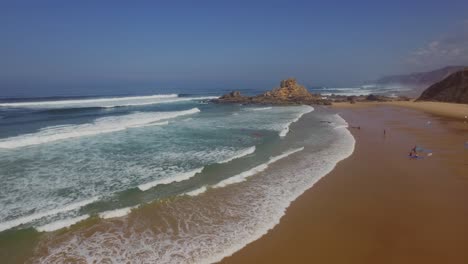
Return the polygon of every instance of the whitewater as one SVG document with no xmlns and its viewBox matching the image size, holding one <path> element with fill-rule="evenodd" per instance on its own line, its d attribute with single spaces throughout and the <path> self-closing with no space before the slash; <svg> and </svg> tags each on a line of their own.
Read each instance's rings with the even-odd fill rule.
<svg viewBox="0 0 468 264">
<path fill-rule="evenodd" d="M 117 222 L 102 223 L 101 228 L 108 231 L 94 233 L 90 236 L 85 235 L 87 230 L 73 232 L 68 236 L 60 236 L 56 239 L 63 239 L 62 243 L 52 245 L 47 243 L 43 245 L 49 247 L 50 255 L 39 258 L 41 263 L 59 263 L 63 256 L 69 256 L 76 260 L 91 262 L 98 262 L 112 255 L 110 262 L 124 262 L 129 260 L 164 263 L 215 263 L 237 251 L 249 243 L 261 237 L 278 223 L 290 203 L 333 169 L 337 162 L 349 156 L 354 150 L 354 139 L 346 128 L 347 124 L 338 115 L 328 116 L 334 125 L 327 130 L 333 139 L 326 149 L 314 150 L 309 146 L 302 146 L 295 148 L 288 148 L 269 158 L 262 163 L 226 178 L 211 186 L 205 185 L 184 194 L 182 199 L 148 208 L 148 213 L 152 210 L 156 210 L 156 215 L 164 218 L 166 222 L 155 229 L 151 228 L 151 221 L 138 215 L 126 215 Z M 130 236 L 122 240 L 116 239 L 124 234 L 120 232 L 131 232 Z M 103 244 L 109 245 L 102 248 Z"/>
<path fill-rule="evenodd" d="M 165 103 L 171 103 L 195 100 L 208 100 L 218 98 L 215 96 L 181 97 L 177 94 L 158 94 L 160 95 L 137 96 L 102 98 L 75 99 L 48 101 L 38 101 L 16 102 L 10 102 L 0 103 L 0 107 L 9 108 L 36 108 L 40 109 L 69 108 L 90 108 L 94 107 L 103 108 L 108 108 L 130 106 L 140 106 Z"/>
<path fill-rule="evenodd" d="M 0 126 L 7 129 L 0 131 L 0 205 L 0 232 L 11 232 L 12 236 L 21 235 L 21 230 L 29 228 L 47 239 L 40 238 L 33 258 L 35 263 L 61 263 L 66 259 L 87 263 L 107 261 L 118 263 L 133 261 L 145 263 L 214 263 L 260 237 L 276 225 L 291 201 L 329 172 L 337 162 L 351 153 L 354 146 L 354 140 L 346 129 L 347 124 L 340 117 L 309 106 L 275 106 L 257 107 L 237 105 L 222 105 L 200 102 L 209 96 L 192 97 L 188 98 L 169 93 L 163 97 L 96 98 L 18 102 L 3 102 L 0 106 Z M 132 107 L 116 107 L 128 104 Z"/>
<path fill-rule="evenodd" d="M 143 126 L 154 125 L 165 125 L 169 123 L 165 122 L 156 122 L 173 118 L 180 116 L 195 114 L 201 111 L 197 108 L 193 108 L 189 110 L 173 112 L 157 112 L 143 113 L 138 112 L 121 116 L 115 116 L 98 118 L 92 123 L 76 125 L 64 125 L 48 127 L 39 130 L 38 132 L 4 139 L 0 139 L 0 148 L 10 149 L 23 147 L 27 146 L 47 143 L 60 140 L 75 138 L 119 131 L 131 128 L 135 128 Z"/>
</svg>

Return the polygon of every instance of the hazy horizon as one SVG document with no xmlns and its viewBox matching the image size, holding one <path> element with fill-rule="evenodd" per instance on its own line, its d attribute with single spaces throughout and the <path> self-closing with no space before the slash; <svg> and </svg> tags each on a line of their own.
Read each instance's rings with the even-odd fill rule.
<svg viewBox="0 0 468 264">
<path fill-rule="evenodd" d="M 453 1 L 449 4 L 438 1 L 426 1 L 423 5 L 399 1 L 380 3 L 365 1 L 342 4 L 332 2 L 324 3 L 281 2 L 233 4 L 212 2 L 177 4 L 146 2 L 131 5 L 123 2 L 77 3 L 63 3 L 58 1 L 34 2 L 0 3 L 0 57 L 0 96 L 77 95 L 81 92 L 99 94 L 139 92 L 166 89 L 237 89 L 248 88 L 269 89 L 277 85 L 280 79 L 294 77 L 307 86 L 348 87 L 389 75 L 432 70 L 450 65 L 468 65 L 468 3 L 464 1 Z"/>
</svg>

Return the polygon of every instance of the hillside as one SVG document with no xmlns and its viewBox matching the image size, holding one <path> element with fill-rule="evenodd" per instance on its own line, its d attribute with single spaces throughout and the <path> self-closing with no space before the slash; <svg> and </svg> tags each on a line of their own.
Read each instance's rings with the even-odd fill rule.
<svg viewBox="0 0 468 264">
<path fill-rule="evenodd" d="M 378 84 L 385 85 L 393 84 L 416 85 L 430 85 L 442 80 L 447 77 L 453 73 L 464 69 L 466 66 L 448 66 L 443 68 L 427 72 L 420 72 L 408 74 L 386 76 L 374 81 Z"/>
<path fill-rule="evenodd" d="M 418 101 L 437 101 L 442 102 L 463 103 L 468 104 L 468 68 L 464 68 L 463 70 L 453 73 L 441 81 L 434 84 L 425 90 L 417 100 Z"/>
</svg>

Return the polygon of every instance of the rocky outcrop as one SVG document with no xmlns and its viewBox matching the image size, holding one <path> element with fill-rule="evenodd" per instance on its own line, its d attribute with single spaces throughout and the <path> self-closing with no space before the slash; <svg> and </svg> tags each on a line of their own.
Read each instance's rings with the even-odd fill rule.
<svg viewBox="0 0 468 264">
<path fill-rule="evenodd" d="M 468 68 L 464 68 L 463 70 L 453 73 L 443 80 L 432 85 L 425 90 L 417 100 L 418 101 L 435 101 L 444 102 L 461 103 L 468 104 Z"/>
<path fill-rule="evenodd" d="M 377 102 L 375 101 L 382 102 L 389 101 L 389 99 L 385 96 L 378 95 L 372 94 L 368 95 L 365 99 L 365 101 Z"/>
<path fill-rule="evenodd" d="M 245 100 L 247 97 L 240 95 L 242 94 L 238 91 L 233 91 L 229 93 L 224 95 L 217 99 L 218 100 L 228 102 L 236 102 L 240 100 Z"/>
<path fill-rule="evenodd" d="M 387 102 L 404 101 L 408 101 L 412 100 L 408 97 L 404 96 L 388 96 L 382 95 L 371 94 L 367 95 L 351 96 L 337 95 L 333 95 L 326 97 L 334 103 L 339 103 L 348 102 L 352 104 L 360 102 Z"/>
<path fill-rule="evenodd" d="M 332 103 L 328 100 L 325 100 L 319 95 L 312 94 L 303 86 L 297 83 L 297 82 L 293 77 L 285 80 L 282 80 L 279 87 L 259 95 L 251 97 L 241 95 L 240 92 L 236 91 L 230 93 L 222 96 L 219 98 L 212 101 L 218 103 L 231 103 L 254 104 L 283 105 L 296 105 L 305 104 L 309 105 L 316 104 L 328 105 Z"/>
</svg>

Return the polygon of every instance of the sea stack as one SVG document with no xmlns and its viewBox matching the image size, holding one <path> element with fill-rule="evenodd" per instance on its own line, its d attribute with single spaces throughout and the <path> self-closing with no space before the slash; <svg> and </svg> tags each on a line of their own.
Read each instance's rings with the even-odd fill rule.
<svg viewBox="0 0 468 264">
<path fill-rule="evenodd" d="M 425 90 L 417 100 L 418 101 L 435 101 L 442 102 L 461 103 L 468 104 L 468 68 L 464 68 L 463 70 L 453 73 L 441 81 L 434 84 Z"/>
<path fill-rule="evenodd" d="M 298 84 L 295 78 L 288 78 L 280 82 L 280 87 L 273 89 L 272 90 L 259 95 L 250 97 L 241 95 L 239 91 L 234 91 L 228 94 L 222 96 L 218 99 L 212 100 L 217 103 L 233 103 L 252 104 L 275 105 L 299 105 L 303 104 L 308 105 L 328 105 L 332 103 L 328 100 L 323 99 L 320 95 L 311 94 L 303 85 Z"/>
</svg>

